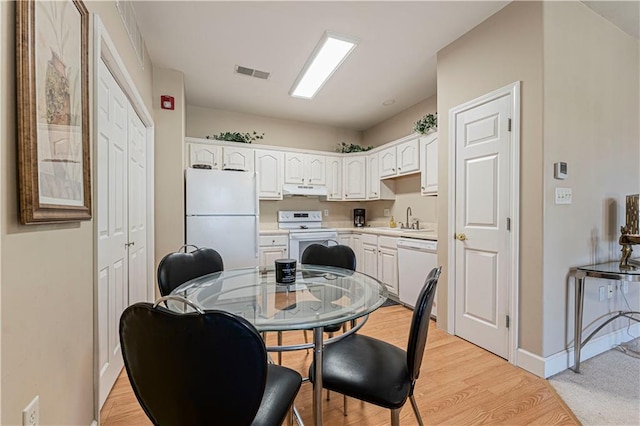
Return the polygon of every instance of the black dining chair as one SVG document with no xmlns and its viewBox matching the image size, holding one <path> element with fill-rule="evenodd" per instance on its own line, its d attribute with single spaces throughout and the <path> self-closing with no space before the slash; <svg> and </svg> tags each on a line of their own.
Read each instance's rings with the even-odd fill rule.
<svg viewBox="0 0 640 426">
<path fill-rule="evenodd" d="M 437 267 L 429 275 L 417 300 L 412 319 L 406 351 L 383 341 L 359 334 L 353 334 L 326 347 L 323 354 L 322 375 L 322 384 L 324 388 L 367 402 L 391 409 L 391 424 L 395 426 L 399 425 L 399 412 L 409 397 L 419 425 L 423 424 L 413 392 L 419 375 L 428 333 L 429 320 L 441 267 Z M 309 371 L 310 381 L 315 382 L 313 363 Z"/>
<path fill-rule="evenodd" d="M 282 425 L 302 382 L 301 374 L 290 369 L 268 363 L 266 348 L 260 335 L 246 319 L 221 311 L 202 311 L 195 305 L 191 306 L 199 312 L 175 313 L 160 305 L 141 302 L 127 307 L 120 318 L 120 340 L 125 367 L 134 392 L 145 413 L 155 425 L 200 425 L 211 424 L 269 426 Z M 181 298 L 184 303 L 192 304 L 188 300 Z"/>
<path fill-rule="evenodd" d="M 190 245 L 184 245 L 177 252 L 171 253 L 163 257 L 158 266 L 157 275 L 158 284 L 161 296 L 169 295 L 175 288 L 188 281 L 195 278 L 224 270 L 223 260 L 219 253 L 213 249 L 209 248 L 200 248 Z M 191 252 L 186 252 L 189 246 L 196 249 Z M 184 248 L 185 252 L 180 252 Z"/>
</svg>

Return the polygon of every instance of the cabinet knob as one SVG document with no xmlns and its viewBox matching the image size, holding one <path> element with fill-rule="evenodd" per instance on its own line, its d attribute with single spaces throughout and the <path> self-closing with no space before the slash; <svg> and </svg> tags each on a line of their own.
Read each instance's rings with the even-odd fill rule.
<svg viewBox="0 0 640 426">
<path fill-rule="evenodd" d="M 392 171 L 395 171 L 395 168 L 392 168 Z"/>
<path fill-rule="evenodd" d="M 213 166 L 217 166 L 217 162 L 213 164 L 215 165 Z"/>
<path fill-rule="evenodd" d="M 420 188 L 423 190 L 425 190 L 425 187 L 423 186 Z"/>
<path fill-rule="evenodd" d="M 348 194 L 345 194 L 345 198 L 349 197 L 348 196 Z"/>
<path fill-rule="evenodd" d="M 401 167 L 398 167 L 399 172 L 401 169 Z"/>
</svg>

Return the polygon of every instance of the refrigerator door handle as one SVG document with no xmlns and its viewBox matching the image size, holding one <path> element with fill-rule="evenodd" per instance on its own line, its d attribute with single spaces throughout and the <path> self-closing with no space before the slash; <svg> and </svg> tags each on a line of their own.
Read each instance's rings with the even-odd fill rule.
<svg viewBox="0 0 640 426">
<path fill-rule="evenodd" d="M 259 254 L 260 250 L 259 244 L 260 246 L 259 227 L 259 215 L 255 215 L 255 231 L 256 235 L 255 242 L 255 257 L 258 261 L 258 266 L 260 262 Z"/>
</svg>

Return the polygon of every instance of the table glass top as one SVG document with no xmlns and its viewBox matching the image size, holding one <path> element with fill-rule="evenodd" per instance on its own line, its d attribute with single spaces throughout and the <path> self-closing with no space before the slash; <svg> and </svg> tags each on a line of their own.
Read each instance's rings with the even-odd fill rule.
<svg viewBox="0 0 640 426">
<path fill-rule="evenodd" d="M 621 274 L 631 276 L 640 276 L 640 267 L 636 266 L 635 269 L 626 269 L 620 268 L 619 261 L 613 261 L 604 263 L 580 266 L 575 269 L 582 271 L 596 273 L 602 273 Z"/>
<path fill-rule="evenodd" d="M 277 331 L 310 328 L 336 324 L 358 318 L 372 312 L 383 304 L 387 297 L 385 285 L 368 275 L 340 268 L 298 264 L 295 284 L 285 285 L 276 283 L 274 268 L 252 268 L 224 271 L 197 278 L 186 283 L 175 289 L 172 293 L 185 297 L 205 310 L 217 309 L 227 311 L 243 317 L 253 324 L 259 331 Z M 178 301 L 170 301 L 168 307 L 175 311 L 193 311 Z"/>
</svg>

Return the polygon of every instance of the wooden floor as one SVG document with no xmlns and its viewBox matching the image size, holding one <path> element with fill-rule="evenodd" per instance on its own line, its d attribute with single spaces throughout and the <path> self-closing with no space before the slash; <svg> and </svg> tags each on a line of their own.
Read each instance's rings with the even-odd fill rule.
<svg viewBox="0 0 640 426">
<path fill-rule="evenodd" d="M 424 422 L 428 425 L 464 425 L 487 424 L 516 425 L 580 425 L 578 421 L 546 380 L 539 378 L 472 344 L 437 329 L 432 321 L 420 376 L 416 384 L 415 395 Z M 147 425 L 151 424 L 140 407 L 131 389 L 126 373 L 122 372 L 100 413 L 100 423 L 104 426 L 129 425 Z M 389 410 L 349 399 L 348 417 L 342 415 L 342 396 L 332 393 L 331 399 L 323 402 L 324 425 L 354 425 L 365 426 L 390 424 Z M 401 306 L 391 306 L 376 310 L 359 333 L 374 336 L 405 349 L 411 317 L 411 311 Z M 304 383 L 295 402 L 305 424 L 312 425 L 312 391 L 310 383 Z M 311 352 L 300 351 L 283 354 L 283 364 L 300 372 L 306 376 L 312 356 Z M 417 421 L 408 401 L 401 412 L 401 425 L 416 425 Z M 285 343 L 301 340 L 303 335 L 301 331 L 285 332 Z M 212 424 L 222 424 L 212 412 Z"/>
</svg>

